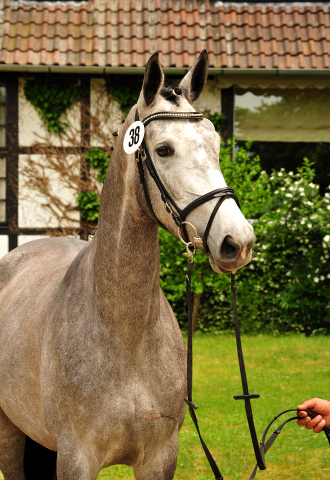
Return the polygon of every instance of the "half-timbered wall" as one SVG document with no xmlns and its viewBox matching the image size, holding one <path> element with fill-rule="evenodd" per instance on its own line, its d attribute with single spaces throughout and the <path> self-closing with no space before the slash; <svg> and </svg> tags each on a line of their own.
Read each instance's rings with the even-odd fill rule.
<svg viewBox="0 0 330 480">
<path fill-rule="evenodd" d="M 47 199 L 27 185 L 22 174 L 28 156 L 43 166 L 45 149 L 37 146 L 44 139 L 65 152 L 72 161 L 72 168 L 79 168 L 79 158 L 74 157 L 71 145 L 60 141 L 57 135 L 48 132 L 36 110 L 26 99 L 23 92 L 24 76 L 19 74 L 1 74 L 0 87 L 2 93 L 0 97 L 0 258 L 18 245 L 46 236 L 49 229 L 65 233 L 72 233 L 72 228 L 81 238 L 86 238 L 86 232 L 82 229 L 78 211 L 71 211 L 71 221 L 60 225 L 57 217 L 51 214 L 45 206 Z M 103 77 L 85 75 L 80 77 L 83 94 L 83 102 L 78 102 L 68 114 L 68 120 L 77 132 L 77 148 L 81 143 L 81 135 L 84 135 L 84 150 L 80 153 L 86 153 L 89 145 L 93 147 L 102 146 L 101 142 L 90 130 L 90 113 L 95 115 L 97 104 L 105 94 Z M 221 113 L 221 92 L 217 78 L 211 78 L 207 84 L 202 97 L 194 105 L 197 110 L 207 114 L 216 112 Z M 103 132 L 109 139 L 109 144 L 113 143 L 112 131 L 120 129 L 123 116 L 118 105 L 114 101 L 107 109 L 98 108 L 102 113 L 100 120 Z M 62 186 L 61 178 L 49 171 L 49 179 L 54 189 L 68 204 L 75 205 L 76 192 Z M 86 105 L 86 109 L 81 106 Z"/>
</svg>

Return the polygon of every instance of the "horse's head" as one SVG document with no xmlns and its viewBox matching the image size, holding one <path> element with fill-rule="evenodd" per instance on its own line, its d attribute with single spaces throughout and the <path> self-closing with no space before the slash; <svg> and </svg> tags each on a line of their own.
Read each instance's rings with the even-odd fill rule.
<svg viewBox="0 0 330 480">
<path fill-rule="evenodd" d="M 156 120 L 146 126 L 144 139 L 147 150 L 163 185 L 176 205 L 182 211 L 190 203 L 209 192 L 226 186 L 219 164 L 220 139 L 211 122 L 206 119 L 191 119 L 170 118 Z M 140 120 L 156 112 L 195 112 L 192 104 L 201 94 L 207 78 L 208 68 L 208 57 L 206 51 L 203 51 L 190 71 L 185 76 L 177 89 L 164 87 L 164 76 L 156 53 L 151 57 L 146 68 L 142 90 L 137 105 Z M 207 251 L 212 268 L 219 272 L 230 272 L 235 271 L 249 262 L 255 237 L 252 226 L 247 222 L 233 198 L 226 198 L 222 203 L 214 218 L 207 239 Z M 178 228 L 162 199 L 159 188 L 149 174 L 144 161 L 144 173 L 153 211 L 158 221 L 167 227 L 174 235 L 178 236 Z M 210 217 L 220 197 L 216 197 L 193 209 L 185 219 L 194 225 L 199 235 L 203 237 Z M 194 236 L 194 230 L 188 226 L 187 231 L 191 241 Z M 137 108 L 133 108 L 129 120 L 134 121 L 133 115 Z M 154 218 L 150 209 L 145 202 L 147 213 Z M 170 204 L 172 212 L 176 210 Z"/>
</svg>

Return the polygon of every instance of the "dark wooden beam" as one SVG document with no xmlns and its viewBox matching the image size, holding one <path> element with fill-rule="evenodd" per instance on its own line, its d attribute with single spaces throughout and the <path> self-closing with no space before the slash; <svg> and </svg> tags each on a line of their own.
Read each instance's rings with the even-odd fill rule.
<svg viewBox="0 0 330 480">
<path fill-rule="evenodd" d="M 226 141 L 232 137 L 234 133 L 234 86 L 226 89 L 221 89 L 221 113 L 226 116 L 226 124 L 225 128 L 222 132 L 221 136 L 224 141 Z"/>
<path fill-rule="evenodd" d="M 18 221 L 18 163 L 19 159 L 18 140 L 18 74 L 8 74 L 6 77 L 7 109 L 7 135 L 6 139 L 8 148 L 7 161 L 7 223 L 9 231 L 9 251 L 17 247 Z"/>
<path fill-rule="evenodd" d="M 89 149 L 90 145 L 90 76 L 82 76 L 81 79 L 82 94 L 81 103 L 81 137 L 83 149 L 83 153 L 87 153 Z M 86 222 L 81 221 L 81 239 L 88 240 L 88 231 L 86 227 Z M 81 177 L 84 181 L 84 173 L 81 167 Z"/>
</svg>

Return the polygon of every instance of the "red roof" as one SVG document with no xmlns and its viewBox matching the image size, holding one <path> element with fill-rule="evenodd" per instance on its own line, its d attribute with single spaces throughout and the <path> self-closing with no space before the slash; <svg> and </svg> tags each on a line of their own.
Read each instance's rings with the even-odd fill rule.
<svg viewBox="0 0 330 480">
<path fill-rule="evenodd" d="M 17 65 L 128 67 L 144 67 L 151 53 L 159 51 L 161 64 L 165 67 L 190 67 L 201 50 L 205 48 L 209 52 L 210 67 L 248 69 L 252 68 L 281 69 L 329 69 L 330 37 L 330 8 L 328 3 L 246 4 L 197 0 L 91 0 L 84 2 L 38 2 L 23 0 L 0 0 L 3 10 L 0 14 L 0 64 Z"/>
</svg>

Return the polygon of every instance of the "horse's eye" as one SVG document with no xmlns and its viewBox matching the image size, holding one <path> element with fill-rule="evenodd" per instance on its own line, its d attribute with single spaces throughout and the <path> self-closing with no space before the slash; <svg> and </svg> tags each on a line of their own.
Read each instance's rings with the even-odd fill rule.
<svg viewBox="0 0 330 480">
<path fill-rule="evenodd" d="M 161 157 L 166 157 L 171 155 L 172 153 L 169 147 L 167 146 L 162 146 L 156 149 L 157 154 Z"/>
</svg>

